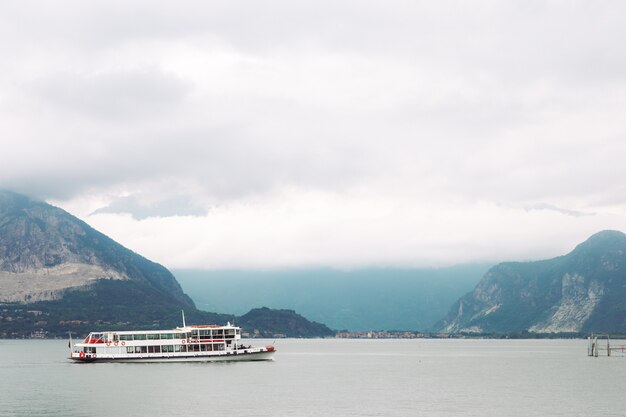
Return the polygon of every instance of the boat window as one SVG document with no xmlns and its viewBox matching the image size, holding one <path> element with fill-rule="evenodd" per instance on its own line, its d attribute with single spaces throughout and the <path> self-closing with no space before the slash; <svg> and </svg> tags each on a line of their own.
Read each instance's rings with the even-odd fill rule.
<svg viewBox="0 0 626 417">
<path fill-rule="evenodd" d="M 134 340 L 146 340 L 146 335 L 144 334 L 135 334 L 134 336 L 133 334 Z"/>
<path fill-rule="evenodd" d="M 174 339 L 174 334 L 170 334 L 172 333 L 168 334 L 161 334 L 161 339 Z"/>
<path fill-rule="evenodd" d="M 147 347 L 145 346 L 136 346 L 135 349 L 135 353 L 147 353 Z"/>
<path fill-rule="evenodd" d="M 148 334 L 147 337 L 148 340 L 158 340 L 160 339 L 160 335 L 158 334 Z"/>
<path fill-rule="evenodd" d="M 177 347 L 179 347 L 181 352 L 187 352 L 187 348 L 186 345 L 177 345 Z"/>
<path fill-rule="evenodd" d="M 181 350 L 180 348 L 182 347 L 179 345 L 174 345 L 174 352 L 180 352 Z"/>
<path fill-rule="evenodd" d="M 133 335 L 131 334 L 120 334 L 119 336 L 119 340 L 133 340 Z"/>
<path fill-rule="evenodd" d="M 134 348 L 129 346 L 130 347 L 126 347 L 127 353 L 131 354 L 134 353 Z"/>
<path fill-rule="evenodd" d="M 165 346 L 161 346 L 161 352 L 165 352 L 163 353 L 169 352 L 173 352 L 174 350 L 174 346 L 172 345 L 163 345 Z"/>
</svg>

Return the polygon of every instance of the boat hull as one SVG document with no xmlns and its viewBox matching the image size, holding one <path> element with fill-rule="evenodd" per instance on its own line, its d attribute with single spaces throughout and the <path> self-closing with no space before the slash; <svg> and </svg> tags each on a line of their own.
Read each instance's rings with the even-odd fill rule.
<svg viewBox="0 0 626 417">
<path fill-rule="evenodd" d="M 275 351 L 259 351 L 261 352 L 239 353 L 232 353 L 220 352 L 220 354 L 203 355 L 199 354 L 195 355 L 175 355 L 165 356 L 157 355 L 131 356 L 126 357 L 120 356 L 116 356 L 108 357 L 101 355 L 95 358 L 91 357 L 71 357 L 72 360 L 83 363 L 105 362 L 128 363 L 153 363 L 176 362 L 221 362 L 244 361 L 264 361 L 273 360 Z"/>
</svg>

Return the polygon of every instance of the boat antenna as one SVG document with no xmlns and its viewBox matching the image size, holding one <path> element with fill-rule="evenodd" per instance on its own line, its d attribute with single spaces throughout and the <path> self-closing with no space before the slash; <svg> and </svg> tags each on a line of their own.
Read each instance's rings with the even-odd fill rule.
<svg viewBox="0 0 626 417">
<path fill-rule="evenodd" d="M 182 314 L 183 328 L 186 327 L 185 319 L 184 310 L 181 310 Z"/>
</svg>

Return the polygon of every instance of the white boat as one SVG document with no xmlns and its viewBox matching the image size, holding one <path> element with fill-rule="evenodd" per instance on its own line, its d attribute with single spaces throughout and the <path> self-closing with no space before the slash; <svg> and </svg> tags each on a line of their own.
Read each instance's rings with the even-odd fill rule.
<svg viewBox="0 0 626 417">
<path fill-rule="evenodd" d="M 276 350 L 273 346 L 254 347 L 241 344 L 241 328 L 228 323 L 224 326 L 214 325 L 199 325 L 189 326 L 185 325 L 183 315 L 183 327 L 170 330 L 129 331 L 117 331 L 91 332 L 82 342 L 74 343 L 70 340 L 70 359 L 82 362 L 175 362 L 238 361 L 271 360 Z"/>
</svg>

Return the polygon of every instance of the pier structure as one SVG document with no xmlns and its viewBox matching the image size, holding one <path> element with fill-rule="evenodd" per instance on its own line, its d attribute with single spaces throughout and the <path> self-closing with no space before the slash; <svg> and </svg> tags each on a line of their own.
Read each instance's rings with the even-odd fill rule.
<svg viewBox="0 0 626 417">
<path fill-rule="evenodd" d="M 596 335 L 592 334 L 592 335 L 588 337 L 588 356 L 596 357 L 601 356 L 606 356 L 610 357 L 612 354 L 619 353 L 619 356 L 625 356 L 624 353 L 626 353 L 626 344 L 623 343 L 611 345 L 611 340 L 610 335 L 606 334 L 602 334 Z"/>
</svg>

